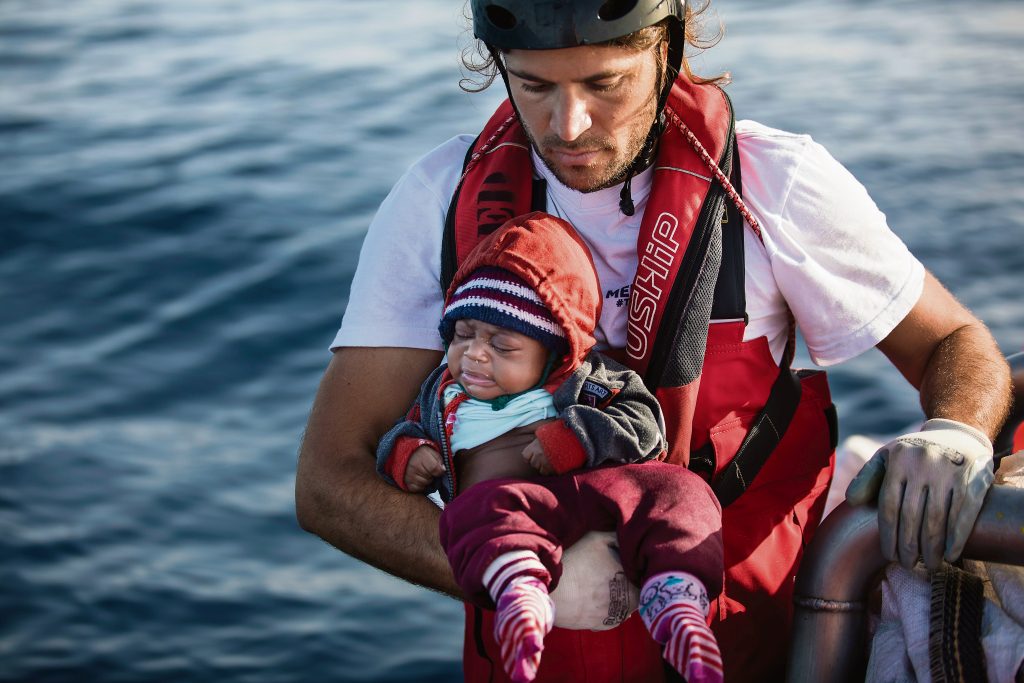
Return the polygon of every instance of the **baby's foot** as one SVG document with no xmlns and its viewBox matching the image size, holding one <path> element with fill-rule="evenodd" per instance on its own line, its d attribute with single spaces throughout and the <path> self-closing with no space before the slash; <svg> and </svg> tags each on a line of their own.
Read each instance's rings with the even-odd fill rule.
<svg viewBox="0 0 1024 683">
<path fill-rule="evenodd" d="M 524 576 L 511 580 L 497 601 L 494 635 L 500 647 L 503 666 L 506 672 L 515 683 L 527 683 L 535 678 L 540 662 L 544 636 L 550 631 L 554 622 L 554 609 L 545 584 L 538 577 Z"/>
<path fill-rule="evenodd" d="M 683 572 L 662 574 L 648 579 L 641 590 L 640 607 L 641 616 L 655 641 L 665 645 L 663 658 L 690 683 L 723 683 L 723 670 L 721 656 L 716 640 L 706 621 L 706 615 L 709 603 L 704 586 L 697 578 Z"/>
</svg>

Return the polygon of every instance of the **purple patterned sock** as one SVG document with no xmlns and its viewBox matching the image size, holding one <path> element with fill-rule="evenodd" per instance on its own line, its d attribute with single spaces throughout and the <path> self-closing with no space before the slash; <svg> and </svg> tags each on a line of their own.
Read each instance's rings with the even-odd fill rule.
<svg viewBox="0 0 1024 683">
<path fill-rule="evenodd" d="M 701 581 L 695 577 L 684 572 L 669 572 L 650 577 L 644 582 L 640 597 L 640 615 L 654 639 L 665 646 L 663 653 L 665 660 L 691 683 L 723 683 L 723 674 L 721 655 L 715 638 L 706 621 L 709 604 L 707 593 Z"/>
<path fill-rule="evenodd" d="M 500 647 L 503 667 L 512 680 L 518 683 L 527 683 L 535 678 L 540 662 L 544 636 L 550 631 L 554 622 L 554 607 L 548 593 L 547 582 L 549 574 L 535 554 L 528 551 L 519 551 L 499 556 L 485 571 L 483 579 L 489 593 L 496 604 L 494 635 Z"/>
</svg>

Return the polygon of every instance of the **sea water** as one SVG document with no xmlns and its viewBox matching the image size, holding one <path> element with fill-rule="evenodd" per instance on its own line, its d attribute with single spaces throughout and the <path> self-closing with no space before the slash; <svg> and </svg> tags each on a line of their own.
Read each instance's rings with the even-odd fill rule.
<svg viewBox="0 0 1024 683">
<path fill-rule="evenodd" d="M 0 11 L 0 681 L 450 681 L 460 679 L 461 605 L 372 570 L 297 528 L 293 490 L 297 445 L 344 306 L 363 235 L 375 208 L 408 164 L 453 134 L 478 130 L 500 98 L 500 89 L 473 96 L 460 91 L 457 55 L 466 42 L 461 0 L 3 0 Z M 730 93 L 739 116 L 813 136 L 855 173 L 917 256 L 988 325 L 1006 354 L 1024 347 L 1024 7 L 1018 1 L 720 1 L 716 7 L 726 38 L 694 62 L 699 73 L 732 72 Z M 915 394 L 875 350 L 831 372 L 844 433 L 889 433 L 920 418 Z"/>
</svg>

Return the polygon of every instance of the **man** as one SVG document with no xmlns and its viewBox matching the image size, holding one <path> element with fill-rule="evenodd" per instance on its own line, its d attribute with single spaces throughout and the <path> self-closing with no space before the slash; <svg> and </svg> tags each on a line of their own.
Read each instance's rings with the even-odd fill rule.
<svg viewBox="0 0 1024 683">
<path fill-rule="evenodd" d="M 437 538 L 438 511 L 428 500 L 396 491 L 374 477 L 374 444 L 413 399 L 419 383 L 442 359 L 435 326 L 449 274 L 474 242 L 509 217 L 540 207 L 571 222 L 592 250 L 606 300 L 596 335 L 605 349 L 615 349 L 654 388 L 669 421 L 670 460 L 707 476 L 722 502 L 727 589 L 711 612 L 729 680 L 775 680 L 784 666 L 792 582 L 803 547 L 818 523 L 830 475 L 835 419 L 823 377 L 789 373 L 793 317 L 818 365 L 835 364 L 877 346 L 917 389 L 928 420 L 921 432 L 898 438 L 879 451 L 849 488 L 852 503 L 878 499 L 883 553 L 907 566 L 921 556 L 930 567 L 959 556 L 992 477 L 991 439 L 1008 411 L 1009 372 L 988 331 L 933 278 L 896 238 L 860 184 L 810 139 L 734 119 L 722 91 L 691 76 L 682 55 L 683 40 L 693 41 L 691 11 L 678 0 L 622 3 L 582 0 L 562 4 L 512 0 L 472 0 L 474 28 L 511 96 L 476 141 L 463 135 L 440 146 L 411 168 L 381 206 L 366 238 L 346 315 L 310 416 L 297 474 L 297 508 L 301 525 L 349 554 L 413 582 L 458 596 Z M 607 632 L 553 630 L 537 680 L 659 680 L 658 652 L 639 636 L 634 618 Z M 485 677 L 495 656 L 488 613 L 467 612 L 466 680 Z"/>
</svg>

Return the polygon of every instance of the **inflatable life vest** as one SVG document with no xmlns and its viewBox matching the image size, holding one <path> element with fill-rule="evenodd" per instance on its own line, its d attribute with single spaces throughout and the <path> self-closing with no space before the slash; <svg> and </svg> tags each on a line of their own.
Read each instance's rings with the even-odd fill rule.
<svg viewBox="0 0 1024 683">
<path fill-rule="evenodd" d="M 765 338 L 743 341 L 745 323 L 743 224 L 758 231 L 756 220 L 745 210 L 736 188 L 741 182 L 731 105 L 721 89 L 678 80 L 670 93 L 655 163 L 654 181 L 637 239 L 638 266 L 629 298 L 626 349 L 611 354 L 637 371 L 662 404 L 668 429 L 668 461 L 690 467 L 708 479 L 722 503 L 727 586 L 713 607 L 712 624 L 725 658 L 726 681 L 774 680 L 781 675 L 787 651 L 793 580 L 802 551 L 820 520 L 831 475 L 836 434 L 835 415 L 823 373 L 791 372 L 792 342 L 781 366 L 775 363 Z M 467 153 L 464 171 L 449 210 L 442 249 L 441 286 L 446 290 L 460 262 L 476 243 L 516 215 L 546 208 L 544 181 L 534 181 L 529 143 L 508 101 L 501 105 Z M 545 640 L 545 653 L 536 681 L 676 681 L 675 673 L 665 670 L 658 648 L 635 614 L 618 628 L 604 632 L 553 630 Z M 464 663 L 466 681 L 506 681 L 492 633 L 492 613 L 468 605 Z"/>
</svg>

